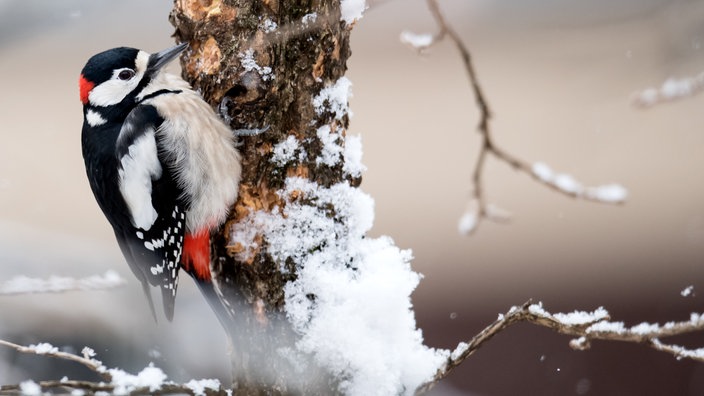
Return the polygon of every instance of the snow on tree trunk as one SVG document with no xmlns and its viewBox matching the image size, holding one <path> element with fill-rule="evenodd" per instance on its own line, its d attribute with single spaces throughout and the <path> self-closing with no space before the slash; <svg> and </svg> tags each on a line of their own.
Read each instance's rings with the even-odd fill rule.
<svg viewBox="0 0 704 396">
<path fill-rule="evenodd" d="M 351 82 L 343 76 L 350 53 L 349 32 L 365 7 L 362 0 L 258 1 L 176 0 L 171 16 L 178 40 L 189 42 L 190 48 L 181 59 L 184 75 L 212 106 L 227 114 L 232 129 L 270 128 L 260 135 L 242 138 L 243 172 L 239 198 L 220 234 L 213 238 L 213 274 L 221 299 L 232 315 L 222 319 L 231 339 L 234 386 L 239 394 L 410 394 L 445 363 L 450 352 L 425 348 L 411 309 L 410 295 L 421 277 L 409 269 L 410 253 L 397 249 L 389 238 L 364 238 L 373 221 L 373 200 L 358 189 L 362 170 L 360 138 L 347 136 Z"/>
</svg>

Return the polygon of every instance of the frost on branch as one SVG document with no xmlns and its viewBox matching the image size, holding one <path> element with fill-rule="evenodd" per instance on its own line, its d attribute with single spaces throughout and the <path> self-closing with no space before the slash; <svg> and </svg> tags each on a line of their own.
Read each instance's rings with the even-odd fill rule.
<svg viewBox="0 0 704 396">
<path fill-rule="evenodd" d="M 684 297 L 694 296 L 694 286 L 690 285 L 681 291 L 680 294 L 683 298 Z"/>
<path fill-rule="evenodd" d="M 68 277 L 52 276 L 47 279 L 33 278 L 22 276 L 18 276 L 11 279 L 0 284 L 0 295 L 39 293 L 54 293 L 79 290 L 99 290 L 113 288 L 121 286 L 125 284 L 125 280 L 118 275 L 115 271 L 110 270 L 102 275 L 95 275 L 79 279 Z"/>
<path fill-rule="evenodd" d="M 582 198 L 607 203 L 623 203 L 627 198 L 628 192 L 625 187 L 618 184 L 607 184 L 594 187 L 586 187 L 572 177 L 571 175 L 562 173 L 554 173 L 552 169 L 546 164 L 542 162 L 537 162 L 532 165 L 532 175 L 542 182 L 564 193 L 578 198 Z"/>
<path fill-rule="evenodd" d="M 95 353 L 90 347 L 85 347 L 82 352 L 83 356 L 61 351 L 47 342 L 35 345 L 23 346 L 6 341 L 0 339 L 0 345 L 7 346 L 21 353 L 43 355 L 74 362 L 80 363 L 101 377 L 102 382 L 78 381 L 64 377 L 59 380 L 35 381 L 29 380 L 16 385 L 0 385 L 0 394 L 40 395 L 52 390 L 56 393 L 65 394 L 67 390 L 72 394 L 80 395 L 87 394 L 113 394 L 117 395 L 138 394 L 192 394 L 198 396 L 205 396 L 206 392 L 213 394 L 229 394 L 230 392 L 221 388 L 219 380 L 213 379 L 192 380 L 184 384 L 179 384 L 168 380 L 167 376 L 161 369 L 150 364 L 135 375 L 118 368 L 107 369 L 101 362 L 95 359 Z"/>
<path fill-rule="evenodd" d="M 408 45 L 412 48 L 420 51 L 427 48 L 433 44 L 434 40 L 433 35 L 428 33 L 421 34 L 417 34 L 409 31 L 403 31 L 400 36 L 401 42 Z"/>
<path fill-rule="evenodd" d="M 704 73 L 701 73 L 694 77 L 676 78 L 672 77 L 667 79 L 659 88 L 648 88 L 633 95 L 632 99 L 634 104 L 641 107 L 650 107 L 660 103 L 672 101 L 692 96 L 701 92 L 704 88 Z"/>
<path fill-rule="evenodd" d="M 630 327 L 621 322 L 612 321 L 608 312 L 602 306 L 591 312 L 580 311 L 553 314 L 544 309 L 542 303 L 534 304 L 529 301 L 521 306 L 511 307 L 507 313 L 501 315 L 491 324 L 476 335 L 468 342 L 459 344 L 449 357 L 447 362 L 432 379 L 421 386 L 419 392 L 427 391 L 472 355 L 483 345 L 509 326 L 522 322 L 526 322 L 551 329 L 559 333 L 575 337 L 568 343 L 574 350 L 586 350 L 590 348 L 590 341 L 595 340 L 629 342 L 643 344 L 656 350 L 672 354 L 678 359 L 686 358 L 704 362 L 704 348 L 692 349 L 673 344 L 665 344 L 661 342 L 662 338 L 704 331 L 704 314 L 691 313 L 689 320 L 662 324 L 653 324 L 645 322 Z"/>
<path fill-rule="evenodd" d="M 291 261 L 296 265 L 297 278 L 285 286 L 285 309 L 287 317 L 299 337 L 293 349 L 280 351 L 287 359 L 295 359 L 300 354 L 311 356 L 317 364 L 341 380 L 339 390 L 350 395 L 412 394 L 417 387 L 431 378 L 447 359 L 449 351 L 429 348 L 424 345 L 421 331 L 417 329 L 409 297 L 422 277 L 410 269 L 411 252 L 396 247 L 389 237 L 375 238 L 364 237 L 373 223 L 373 201 L 369 196 L 343 181 L 326 188 L 306 179 L 289 177 L 284 188 L 277 193 L 285 204 L 271 213 L 263 211 L 254 212 L 234 226 L 232 239 L 243 246 L 256 246 L 256 234 L 263 235 L 268 243 L 268 252 L 281 266 L 281 271 L 287 271 L 284 264 Z M 244 251 L 241 258 L 246 261 L 249 252 Z"/>
</svg>

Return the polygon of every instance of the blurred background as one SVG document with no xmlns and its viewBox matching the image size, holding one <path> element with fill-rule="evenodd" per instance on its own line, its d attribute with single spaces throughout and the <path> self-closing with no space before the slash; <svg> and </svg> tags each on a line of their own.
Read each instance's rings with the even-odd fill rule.
<svg viewBox="0 0 704 396">
<path fill-rule="evenodd" d="M 372 235 L 390 235 L 400 247 L 414 250 L 413 268 L 426 276 L 413 296 L 418 324 L 430 346 L 450 348 L 472 336 L 510 307 L 534 298 L 551 311 L 592 310 L 602 305 L 626 324 L 688 319 L 690 311 L 704 312 L 704 178 L 700 176 L 704 155 L 704 95 L 642 111 L 630 105 L 631 94 L 672 77 L 694 76 L 704 69 L 704 2 L 683 0 L 537 1 L 442 0 L 441 7 L 467 44 L 494 114 L 493 127 L 497 143 L 529 162 L 542 161 L 590 186 L 618 181 L 630 190 L 627 205 L 613 206 L 576 201 L 557 194 L 490 158 L 485 171 L 487 200 L 514 213 L 511 225 L 483 223 L 472 237 L 459 236 L 456 228 L 471 189 L 470 176 L 478 150 L 477 112 L 461 60 L 449 41 L 420 56 L 399 42 L 400 31 L 435 32 L 433 21 L 423 0 L 376 1 L 354 28 L 348 76 L 353 82 L 351 134 L 362 134 L 366 166 L 362 188 L 376 200 L 376 220 Z M 230 381 L 226 347 L 220 326 L 189 280 L 181 283 L 174 324 L 153 323 L 140 289 L 119 252 L 110 229 L 94 201 L 86 179 L 80 148 L 81 111 L 76 77 L 91 54 L 123 44 L 152 52 L 171 46 L 170 2 L 67 0 L 59 2 L 0 0 L 0 189 L 0 282 L 18 275 L 83 277 L 115 269 L 129 282 L 126 287 L 104 291 L 0 297 L 0 338 L 23 344 L 49 342 L 74 352 L 89 344 L 107 365 L 137 372 L 152 360 L 177 381 L 211 376 Z M 442 395 L 703 395 L 704 366 L 634 345 L 597 342 L 585 353 L 569 349 L 569 338 L 530 325 L 517 325 L 498 335 L 433 392 Z M 87 372 L 73 364 L 0 350 L 0 383 L 87 376 Z M 703 336 L 674 339 L 683 344 L 703 346 Z M 679 292 L 694 285 L 694 295 L 683 297 Z"/>
</svg>

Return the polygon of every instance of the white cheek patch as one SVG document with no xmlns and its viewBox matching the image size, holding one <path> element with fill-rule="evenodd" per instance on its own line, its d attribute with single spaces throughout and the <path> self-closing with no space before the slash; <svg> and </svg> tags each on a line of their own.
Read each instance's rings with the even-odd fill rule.
<svg viewBox="0 0 704 396">
<path fill-rule="evenodd" d="M 153 128 L 138 138 L 128 149 L 128 153 L 120 159 L 119 180 L 120 191 L 129 209 L 132 224 L 136 227 L 148 231 L 157 219 L 158 215 L 152 204 L 152 180 L 161 178 L 162 170 L 157 154 L 157 149 Z"/>
<path fill-rule="evenodd" d="M 90 126 L 94 127 L 105 124 L 107 121 L 97 112 L 93 110 L 88 110 L 85 117 L 87 121 Z"/>
<path fill-rule="evenodd" d="M 93 88 L 88 97 L 91 105 L 102 107 L 106 107 L 120 103 L 125 97 L 137 87 L 139 80 L 136 75 L 132 79 L 125 81 L 117 79 L 111 79 Z"/>
</svg>

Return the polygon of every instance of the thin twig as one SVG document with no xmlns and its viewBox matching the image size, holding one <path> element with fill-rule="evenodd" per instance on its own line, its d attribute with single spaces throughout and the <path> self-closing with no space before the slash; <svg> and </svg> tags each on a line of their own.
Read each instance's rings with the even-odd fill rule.
<svg viewBox="0 0 704 396">
<path fill-rule="evenodd" d="M 135 381 L 139 376 L 133 376 L 118 369 L 108 369 L 99 361 L 93 358 L 94 354 L 93 350 L 89 348 L 83 348 L 84 357 L 74 354 L 60 351 L 55 347 L 45 343 L 36 345 L 24 346 L 0 339 L 0 345 L 9 347 L 21 353 L 40 355 L 80 363 L 101 377 L 102 381 L 98 382 L 71 380 L 66 379 L 60 380 L 51 380 L 19 384 L 5 385 L 0 385 L 0 394 L 23 394 L 23 388 L 34 386 L 40 387 L 42 392 L 49 390 L 80 390 L 92 393 L 99 392 L 117 392 L 121 394 L 141 395 L 150 394 L 160 395 L 181 394 L 195 395 L 197 389 L 199 394 L 216 395 L 224 395 L 228 394 L 227 390 L 219 386 L 219 382 L 208 380 L 204 383 L 197 381 L 181 384 L 166 381 L 166 376 L 158 369 L 150 365 L 148 369 L 157 370 L 163 375 L 163 381 L 149 386 Z"/>
<path fill-rule="evenodd" d="M 469 342 L 460 344 L 448 359 L 444 367 L 439 370 L 435 377 L 419 388 L 417 394 L 426 392 L 478 350 L 484 344 L 507 327 L 520 322 L 525 322 L 551 329 L 559 333 L 576 337 L 570 341 L 570 346 L 577 350 L 588 350 L 593 340 L 628 342 L 646 345 L 656 350 L 672 354 L 679 359 L 684 358 L 704 362 L 704 348 L 691 349 L 671 344 L 663 344 L 659 339 L 696 332 L 704 331 L 704 315 L 692 314 L 689 321 L 669 322 L 663 325 L 643 323 L 627 328 L 623 323 L 610 321 L 610 315 L 602 308 L 590 313 L 584 312 L 577 312 L 570 314 L 552 314 L 544 310 L 541 304 L 534 304 L 529 301 L 518 307 L 513 307 L 507 312 L 472 338 Z"/>
<path fill-rule="evenodd" d="M 468 223 L 472 226 L 461 231 L 471 234 L 482 219 L 497 221 L 507 221 L 507 216 L 494 216 L 486 199 L 483 187 L 483 171 L 489 154 L 506 163 L 516 170 L 528 174 L 536 181 L 553 190 L 569 197 L 602 203 L 620 204 L 624 202 L 627 194 L 624 188 L 616 184 L 586 188 L 569 176 L 560 174 L 555 175 L 536 172 L 535 165 L 527 162 L 501 148 L 495 144 L 492 133 L 490 124 L 492 113 L 473 64 L 471 54 L 461 38 L 447 21 L 440 9 L 437 0 L 426 0 L 429 8 L 435 20 L 439 30 L 430 40 L 423 40 L 423 36 L 415 36 L 421 39 L 415 43 L 408 43 L 420 50 L 427 48 L 448 37 L 455 45 L 460 54 L 467 72 L 476 103 L 480 113 L 480 119 L 477 127 L 481 137 L 480 151 L 472 175 L 473 188 L 470 202 L 474 201 L 477 205 L 467 205 L 477 213 L 467 213 L 472 217 Z"/>
<path fill-rule="evenodd" d="M 112 384 L 83 381 L 68 380 L 64 381 L 49 380 L 35 382 L 43 391 L 54 390 L 76 390 L 93 393 L 99 392 L 114 393 L 118 387 Z M 195 395 L 196 393 L 193 389 L 184 384 L 169 383 L 161 385 L 159 389 L 152 389 L 148 387 L 139 387 L 131 389 L 126 394 L 132 395 Z M 23 394 L 21 384 L 0 385 L 0 395 L 19 395 Z M 207 389 L 201 393 L 210 396 L 220 395 L 224 396 L 229 394 L 225 389 Z M 119 394 L 125 394 L 120 391 Z"/>
<path fill-rule="evenodd" d="M 85 356 L 80 356 L 75 354 L 59 351 L 58 349 L 47 344 L 24 346 L 3 340 L 0 340 L 0 345 L 6 346 L 22 353 L 42 355 L 74 362 L 79 363 L 97 374 L 106 381 L 111 381 L 112 377 L 103 364 L 99 361 L 91 357 L 92 350 L 84 349 Z"/>
</svg>

